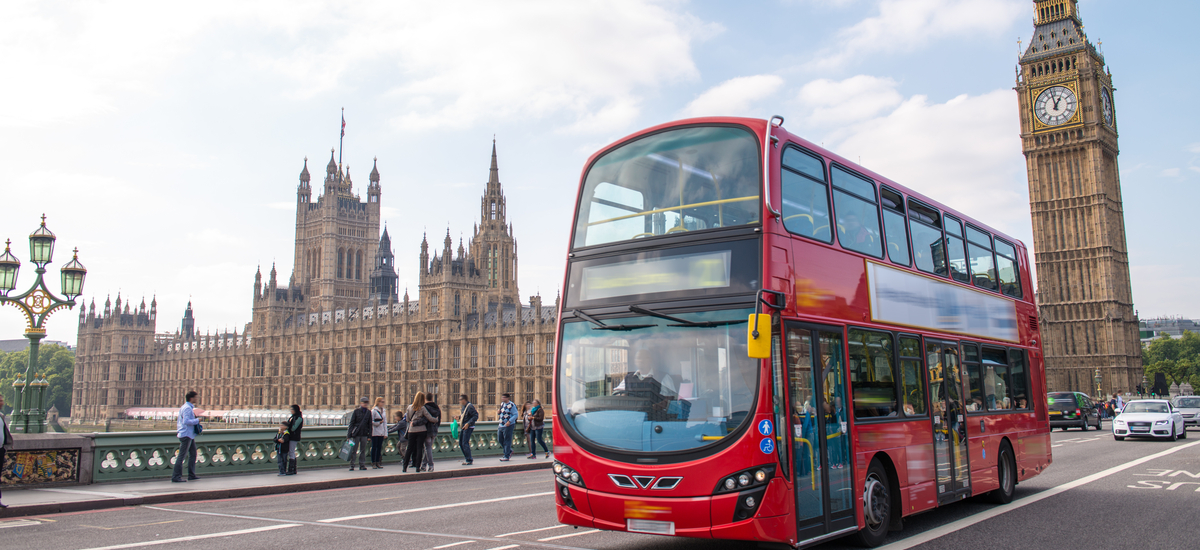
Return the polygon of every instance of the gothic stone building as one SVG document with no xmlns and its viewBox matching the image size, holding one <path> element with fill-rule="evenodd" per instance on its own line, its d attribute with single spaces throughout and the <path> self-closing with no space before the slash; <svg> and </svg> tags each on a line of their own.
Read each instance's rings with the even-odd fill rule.
<svg viewBox="0 0 1200 550">
<path fill-rule="evenodd" d="M 1035 0 L 1035 33 L 1020 61 L 1017 85 L 1023 149 L 1027 162 L 1040 312 L 1048 389 L 1096 393 L 1095 371 L 1101 371 L 1103 392 L 1130 391 L 1142 380 L 1138 321 L 1133 306 L 1118 167 L 1118 140 L 1111 73 L 1106 69 L 1103 55 L 1087 40 L 1076 0 Z"/>
<path fill-rule="evenodd" d="M 252 320 L 241 333 L 198 334 L 190 302 L 179 331 L 156 334 L 157 302 L 134 308 L 118 296 L 115 307 L 107 300 L 99 313 L 94 303 L 80 312 L 73 415 L 87 422 L 118 418 L 129 408 L 178 407 L 187 390 L 198 390 L 204 410 L 281 409 L 295 402 L 305 409 L 345 410 L 355 406 L 360 396 L 383 397 L 392 408 L 409 402 L 418 390 L 434 394 L 442 404 L 465 392 L 476 402 L 485 418 L 494 419 L 499 393 L 510 392 L 519 400 L 538 398 L 549 404 L 557 304 L 544 306 L 540 296 L 531 296 L 527 305 L 519 302 L 517 244 L 509 222 L 493 144 L 490 174 L 481 203 L 480 218 L 467 249 L 461 241 L 455 250 L 448 231 L 439 252 L 422 239 L 419 257 L 419 295 L 399 297 L 390 237 L 386 229 L 379 236 L 381 187 L 378 168 L 371 170 L 366 203 L 353 193 L 351 178 L 330 158 L 322 194 L 313 201 L 307 162 L 301 174 L 297 197 L 295 264 L 286 286 L 281 285 L 273 265 L 265 283 L 257 272 L 252 289 Z"/>
</svg>

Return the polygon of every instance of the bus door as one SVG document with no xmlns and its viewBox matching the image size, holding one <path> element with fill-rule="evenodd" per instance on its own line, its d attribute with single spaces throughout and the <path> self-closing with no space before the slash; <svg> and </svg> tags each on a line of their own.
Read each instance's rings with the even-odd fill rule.
<svg viewBox="0 0 1200 550">
<path fill-rule="evenodd" d="M 855 515 L 851 448 L 847 430 L 848 426 L 845 365 L 842 329 L 786 323 L 787 380 L 790 397 L 788 401 L 792 444 L 792 468 L 796 501 L 798 543 L 857 528 Z"/>
<path fill-rule="evenodd" d="M 968 443 L 965 421 L 965 412 L 962 401 L 963 376 L 957 343 L 926 340 L 926 350 L 932 415 L 938 500 L 939 504 L 960 500 L 970 495 L 970 471 L 968 461 Z"/>
</svg>

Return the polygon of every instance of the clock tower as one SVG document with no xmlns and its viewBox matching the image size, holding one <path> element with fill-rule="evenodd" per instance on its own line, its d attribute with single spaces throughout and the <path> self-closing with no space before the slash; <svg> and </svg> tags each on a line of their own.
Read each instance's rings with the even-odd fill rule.
<svg viewBox="0 0 1200 550">
<path fill-rule="evenodd" d="M 1035 27 L 1030 44 L 1020 58 L 1016 90 L 1018 97 L 1023 152 L 1026 158 L 1034 238 L 1037 291 L 1048 390 L 1097 393 L 1096 372 L 1101 374 L 1103 392 L 1132 391 L 1142 378 L 1141 351 L 1137 319 L 1133 306 L 1118 168 L 1118 134 L 1111 73 L 1107 70 L 1103 55 L 1087 40 L 1076 0 L 1035 0 Z"/>
</svg>

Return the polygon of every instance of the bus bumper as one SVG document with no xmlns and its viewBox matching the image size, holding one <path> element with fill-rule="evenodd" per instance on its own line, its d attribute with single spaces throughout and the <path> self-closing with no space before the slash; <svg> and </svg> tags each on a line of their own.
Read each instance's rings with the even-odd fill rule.
<svg viewBox="0 0 1200 550">
<path fill-rule="evenodd" d="M 738 493 L 711 497 L 651 498 L 605 493 L 566 484 L 560 481 L 557 486 L 556 497 L 558 521 L 564 524 L 616 531 L 630 531 L 630 520 L 649 520 L 655 522 L 670 522 L 673 535 L 686 537 L 787 542 L 794 531 L 794 525 L 790 523 L 791 516 L 784 514 L 763 517 L 763 514 L 784 512 L 783 508 L 769 497 L 762 504 L 756 516 L 742 521 L 734 521 L 734 512 L 737 506 Z M 570 505 L 562 493 L 563 487 L 567 487 Z M 767 491 L 767 493 L 785 494 L 781 491 Z M 632 532 L 642 532 L 635 528 Z"/>
</svg>

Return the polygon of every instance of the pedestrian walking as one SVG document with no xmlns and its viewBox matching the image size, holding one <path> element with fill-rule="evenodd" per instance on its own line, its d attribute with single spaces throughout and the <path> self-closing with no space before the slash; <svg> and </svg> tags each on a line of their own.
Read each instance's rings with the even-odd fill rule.
<svg viewBox="0 0 1200 550">
<path fill-rule="evenodd" d="M 394 414 L 395 424 L 388 428 L 388 434 L 395 434 L 397 438 L 396 448 L 397 454 L 403 461 L 407 447 L 407 441 L 406 443 L 408 423 L 404 416 L 404 411 L 397 410 Z"/>
<path fill-rule="evenodd" d="M 1119 414 L 1122 410 L 1124 405 L 1123 400 L 1119 393 L 1114 393 L 1115 409 L 1116 414 Z"/>
<path fill-rule="evenodd" d="M 406 472 L 409 465 L 420 471 L 424 452 L 424 442 L 426 434 L 426 426 L 432 420 L 425 407 L 426 400 L 424 392 L 417 392 L 412 404 L 408 406 L 404 417 L 408 420 L 407 439 L 407 446 L 402 467 L 402 472 Z"/>
<path fill-rule="evenodd" d="M 287 461 L 286 457 L 290 442 L 290 425 L 288 421 L 284 421 L 280 423 L 277 433 L 274 438 L 277 459 L 279 471 L 278 476 L 287 476 Z"/>
<path fill-rule="evenodd" d="M 198 395 L 197 391 L 188 391 L 185 396 L 185 402 L 181 407 L 177 419 L 177 434 L 180 444 L 173 471 L 172 482 L 185 482 L 182 476 L 185 460 L 187 464 L 188 480 L 195 480 L 199 479 L 195 472 L 196 454 L 195 437 L 203 430 L 199 420 L 194 413 L 194 403 Z"/>
<path fill-rule="evenodd" d="M 302 439 L 302 431 L 304 424 L 302 413 L 299 404 L 291 404 L 292 415 L 288 420 L 290 434 L 289 439 L 287 457 L 287 475 L 296 475 L 297 465 L 298 456 L 297 451 L 299 444 Z"/>
<path fill-rule="evenodd" d="M 498 430 L 498 439 L 500 440 L 503 450 L 503 457 L 499 460 L 506 462 L 510 460 L 512 451 L 512 441 L 515 429 L 515 425 L 519 418 L 518 412 L 514 403 L 511 402 L 511 394 L 507 393 L 503 393 L 501 397 L 501 403 L 498 410 L 497 419 L 499 423 Z"/>
<path fill-rule="evenodd" d="M 529 444 L 530 453 L 527 458 L 536 460 L 537 456 L 535 444 L 540 445 L 546 458 L 550 457 L 550 453 L 543 439 L 545 412 L 539 400 L 536 399 L 532 401 L 532 406 L 528 414 L 529 420 L 526 430 L 527 437 Z"/>
<path fill-rule="evenodd" d="M 383 449 L 388 432 L 383 397 L 377 397 L 371 412 L 372 418 L 371 447 L 371 456 L 373 468 L 378 469 L 382 468 L 382 455 Z"/>
<path fill-rule="evenodd" d="M 441 412 L 439 407 L 436 402 L 436 394 L 427 394 L 425 408 L 429 415 L 433 419 L 426 427 L 426 432 L 424 444 L 424 458 L 423 465 L 425 471 L 433 471 L 434 467 L 433 460 L 433 449 L 441 419 Z"/>
<path fill-rule="evenodd" d="M 526 456 L 528 459 L 533 451 L 531 436 L 532 436 L 532 420 L 530 413 L 532 406 L 532 401 L 526 401 L 522 406 L 519 414 L 523 429 L 523 442 L 527 448 L 527 452 Z"/>
<path fill-rule="evenodd" d="M 3 426 L 0 430 L 0 471 L 4 471 L 4 467 L 7 450 L 12 448 L 12 436 L 9 429 L 7 417 L 0 413 L 0 426 Z M 4 398 L 0 394 L 0 410 L 2 410 L 4 403 Z M 9 507 L 0 501 L 0 510 Z M 0 499 L 2 499 L 2 493 L 0 493 Z"/>
<path fill-rule="evenodd" d="M 472 465 L 473 461 L 470 447 L 471 435 L 474 430 L 474 426 L 479 416 L 475 406 L 469 400 L 468 396 L 464 394 L 460 396 L 460 407 L 461 405 L 460 418 L 459 447 L 464 457 L 463 465 Z"/>
<path fill-rule="evenodd" d="M 347 439 L 352 440 L 354 445 L 349 457 L 350 471 L 354 471 L 354 459 L 357 454 L 360 472 L 366 470 L 365 464 L 368 445 L 372 431 L 371 413 L 368 407 L 369 398 L 363 396 L 360 400 L 359 407 L 354 410 L 349 423 L 347 434 Z"/>
</svg>

